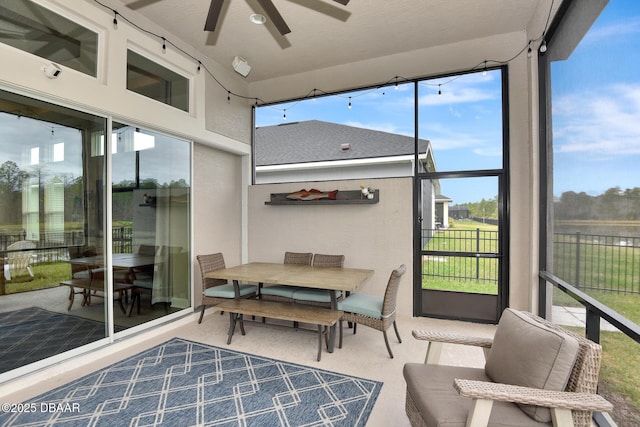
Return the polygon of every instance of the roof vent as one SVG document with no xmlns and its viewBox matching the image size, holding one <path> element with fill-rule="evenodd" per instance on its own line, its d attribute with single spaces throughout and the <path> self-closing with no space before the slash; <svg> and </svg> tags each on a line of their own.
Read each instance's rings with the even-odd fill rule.
<svg viewBox="0 0 640 427">
<path fill-rule="evenodd" d="M 341 149 L 342 151 L 346 151 L 350 150 L 351 146 L 350 148 L 350 143 L 344 143 L 342 144 L 341 145 Z"/>
</svg>

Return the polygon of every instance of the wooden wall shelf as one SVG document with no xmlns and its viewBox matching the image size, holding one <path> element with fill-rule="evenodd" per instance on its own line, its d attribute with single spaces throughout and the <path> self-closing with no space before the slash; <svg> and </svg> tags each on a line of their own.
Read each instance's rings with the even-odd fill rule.
<svg viewBox="0 0 640 427">
<path fill-rule="evenodd" d="M 265 202 L 265 205 L 281 205 L 304 206 L 329 205 L 362 204 L 375 204 L 379 202 L 379 190 L 373 190 L 374 195 L 373 199 L 363 198 L 360 190 L 348 190 L 346 191 L 338 191 L 335 200 L 328 199 L 308 200 L 310 201 L 294 200 L 289 199 L 285 196 L 292 193 L 271 193 L 270 200 Z"/>
</svg>

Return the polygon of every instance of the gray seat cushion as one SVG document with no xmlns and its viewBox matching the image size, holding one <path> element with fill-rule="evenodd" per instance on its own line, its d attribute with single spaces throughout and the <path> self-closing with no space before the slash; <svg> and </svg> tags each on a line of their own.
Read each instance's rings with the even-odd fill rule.
<svg viewBox="0 0 640 427">
<path fill-rule="evenodd" d="M 460 396 L 453 387 L 454 378 L 461 378 L 485 381 L 490 381 L 483 369 L 475 368 L 435 365 L 419 363 L 406 363 L 403 372 L 407 387 L 407 392 L 411 396 L 427 425 L 431 427 L 465 427 L 472 400 L 468 398 Z M 552 423 L 539 423 L 532 419 L 513 403 L 494 401 L 488 425 L 494 427 L 511 427 L 516 426 L 533 427 L 550 426 Z"/>
<path fill-rule="evenodd" d="M 569 335 L 558 331 L 552 330 L 524 314 L 507 308 L 503 313 L 494 337 L 494 341 L 486 363 L 485 370 L 489 378 L 494 382 L 559 391 L 565 390 L 579 350 L 579 344 L 575 338 Z M 537 421 L 546 422 L 551 421 L 551 415 L 549 409 L 530 405 L 521 405 L 522 410 Z"/>
</svg>

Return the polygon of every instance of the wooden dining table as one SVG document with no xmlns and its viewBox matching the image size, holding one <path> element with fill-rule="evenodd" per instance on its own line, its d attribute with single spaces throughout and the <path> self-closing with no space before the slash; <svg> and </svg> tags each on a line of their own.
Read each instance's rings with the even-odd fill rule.
<svg viewBox="0 0 640 427">
<path fill-rule="evenodd" d="M 127 253 L 114 253 L 112 256 L 112 264 L 115 269 L 126 269 L 130 270 L 154 265 L 155 261 L 155 256 L 151 255 L 146 255 Z M 68 261 L 72 264 L 81 265 L 85 265 L 88 267 L 103 267 L 106 262 L 106 256 L 90 256 L 88 257 L 73 258 Z"/>
<path fill-rule="evenodd" d="M 232 280 L 236 297 L 239 298 L 239 282 L 246 282 L 264 284 L 273 284 L 329 290 L 331 298 L 331 309 L 338 310 L 336 291 L 353 292 L 374 274 L 374 270 L 336 267 L 319 267 L 307 265 L 272 263 L 256 262 L 249 263 L 209 272 L 204 275 L 208 278 Z M 329 344 L 329 352 L 333 351 L 337 326 L 333 325 L 330 331 Z"/>
</svg>

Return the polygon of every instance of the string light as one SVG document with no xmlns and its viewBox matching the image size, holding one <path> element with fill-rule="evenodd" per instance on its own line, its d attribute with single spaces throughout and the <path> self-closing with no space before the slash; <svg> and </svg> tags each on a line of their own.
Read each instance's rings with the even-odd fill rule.
<svg viewBox="0 0 640 427">
<path fill-rule="evenodd" d="M 175 49 L 197 62 L 197 70 L 199 73 L 203 67 L 205 71 L 222 89 L 227 90 L 227 101 L 230 102 L 232 95 L 241 99 L 254 100 L 254 104 L 257 108 L 260 104 L 267 104 L 259 98 L 253 98 L 238 94 L 228 90 L 202 62 L 188 52 L 176 45 L 166 38 L 146 29 L 141 27 L 99 0 L 93 0 L 103 7 L 110 10 L 114 14 L 113 23 L 115 29 L 117 29 L 119 15 L 121 19 L 128 23 L 142 32 L 160 38 L 162 42 L 163 53 L 166 53 L 167 43 L 171 44 Z M 483 75 L 487 74 L 487 66 L 489 62 L 499 65 L 507 64 L 514 60 L 526 50 L 529 57 L 532 53 L 531 43 L 543 40 L 538 50 L 542 53 L 546 52 L 547 48 L 545 37 L 546 30 L 549 24 L 555 0 L 552 0 L 544 30 L 539 38 L 530 41 L 517 53 L 512 57 L 506 60 L 486 60 L 469 69 L 472 71 L 476 70 L 483 64 Z M 312 97 L 314 101 L 317 96 L 317 92 L 327 95 L 333 95 L 331 93 L 315 88 L 294 104 L 294 106 L 303 100 Z M 393 81 L 395 90 L 398 90 L 398 79 L 408 82 L 414 81 L 414 80 L 396 76 L 383 84 L 378 86 L 377 90 L 388 85 Z M 460 74 L 445 82 L 438 84 L 438 95 L 442 95 L 442 85 L 451 83 L 465 74 Z M 352 108 L 351 96 L 349 96 L 348 109 Z M 282 109 L 283 113 L 283 120 L 286 120 L 286 109 Z M 434 84 L 424 83 L 419 83 L 430 86 L 434 86 Z M 365 93 L 357 96 L 364 96 Z"/>
<path fill-rule="evenodd" d="M 541 53 L 545 53 L 547 51 L 547 47 L 546 40 L 543 39 L 542 44 L 540 46 L 539 50 Z"/>
</svg>

